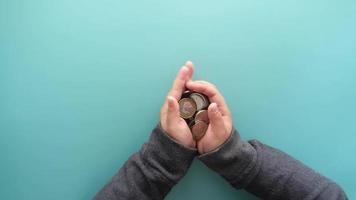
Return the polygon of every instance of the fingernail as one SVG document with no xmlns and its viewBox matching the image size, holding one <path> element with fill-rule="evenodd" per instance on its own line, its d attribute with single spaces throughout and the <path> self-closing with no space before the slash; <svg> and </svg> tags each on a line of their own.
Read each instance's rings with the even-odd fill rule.
<svg viewBox="0 0 356 200">
<path fill-rule="evenodd" d="M 180 75 L 181 77 L 185 77 L 186 76 L 188 72 L 188 68 L 185 66 L 183 66 L 180 70 Z"/>
<path fill-rule="evenodd" d="M 167 97 L 167 102 L 169 107 L 173 107 L 173 99 L 172 98 L 174 97 L 168 96 Z"/>
<path fill-rule="evenodd" d="M 218 111 L 217 106 L 217 104 L 216 103 L 212 103 L 211 106 L 211 111 L 213 112 L 217 112 Z"/>
<path fill-rule="evenodd" d="M 182 66 L 181 71 L 183 73 L 184 73 L 188 72 L 188 68 L 186 66 Z"/>
</svg>

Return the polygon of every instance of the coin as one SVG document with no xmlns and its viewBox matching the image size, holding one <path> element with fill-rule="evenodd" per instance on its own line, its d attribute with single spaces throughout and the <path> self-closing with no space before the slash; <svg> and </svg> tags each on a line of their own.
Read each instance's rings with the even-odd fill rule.
<svg viewBox="0 0 356 200">
<path fill-rule="evenodd" d="M 190 90 L 186 90 L 182 93 L 181 98 L 188 98 L 192 92 Z"/>
<path fill-rule="evenodd" d="M 195 124 L 192 126 L 191 131 L 192 129 L 192 134 L 194 139 L 197 140 L 201 139 L 205 134 L 208 127 L 208 124 L 203 121 L 195 121 Z"/>
<path fill-rule="evenodd" d="M 190 99 L 191 97 L 195 102 L 197 106 L 197 110 L 200 110 L 206 108 L 209 104 L 209 102 L 206 96 L 202 94 L 198 93 L 193 93 L 190 95 Z"/>
<path fill-rule="evenodd" d="M 185 119 L 191 118 L 195 113 L 197 110 L 197 106 L 194 100 L 190 98 L 183 98 L 179 100 L 179 104 L 180 116 Z"/>
<path fill-rule="evenodd" d="M 203 121 L 207 123 L 209 123 L 208 112 L 207 110 L 201 110 L 197 112 L 194 119 L 196 121 Z"/>
<path fill-rule="evenodd" d="M 195 120 L 191 118 L 190 119 L 192 120 L 188 120 L 188 123 L 187 123 L 190 129 L 192 129 L 193 125 L 195 124 Z"/>
</svg>

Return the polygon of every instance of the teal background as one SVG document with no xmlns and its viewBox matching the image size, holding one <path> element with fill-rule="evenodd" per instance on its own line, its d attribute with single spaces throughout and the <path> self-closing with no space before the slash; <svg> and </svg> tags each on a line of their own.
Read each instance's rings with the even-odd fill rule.
<svg viewBox="0 0 356 200">
<path fill-rule="evenodd" d="M 286 152 L 339 183 L 346 191 L 350 199 L 356 199 L 356 128 L 355 124 L 356 103 L 356 0 L 307 1 L 303 0 L 238 1 L 234 0 L 206 1 L 166 1 L 162 0 L 142 1 L 96 0 L 92 1 L 0 0 L 0 199 L 89 199 L 111 178 L 130 155 L 141 148 L 159 119 L 159 109 L 178 69 L 186 60 L 191 59 L 196 65 L 195 79 L 206 79 L 216 84 L 224 95 L 234 116 L 234 123 L 244 139 L 255 138 Z M 256 199 L 243 191 L 236 191 L 220 177 L 196 160 L 184 178 L 172 191 L 166 199 Z"/>
</svg>

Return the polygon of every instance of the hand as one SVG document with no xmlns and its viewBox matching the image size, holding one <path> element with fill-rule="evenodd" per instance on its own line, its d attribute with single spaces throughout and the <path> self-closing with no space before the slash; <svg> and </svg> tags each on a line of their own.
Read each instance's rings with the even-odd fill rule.
<svg viewBox="0 0 356 200">
<path fill-rule="evenodd" d="M 164 131 L 170 136 L 177 141 L 183 145 L 187 147 L 196 148 L 196 143 L 191 133 L 190 129 L 184 119 L 180 117 L 178 100 L 181 98 L 181 94 L 185 91 L 186 83 L 192 78 L 194 67 L 192 62 L 188 61 L 180 70 L 177 75 L 175 80 L 174 80 L 172 88 L 168 95 L 164 104 L 161 109 L 160 120 L 161 126 Z"/>
<path fill-rule="evenodd" d="M 189 80 L 185 86 L 190 90 L 205 94 L 209 99 L 211 103 L 208 108 L 209 125 L 205 135 L 197 142 L 197 147 L 200 154 L 203 154 L 211 151 L 217 148 L 225 142 L 229 137 L 232 131 L 232 119 L 231 114 L 226 104 L 223 96 L 219 92 L 217 88 L 212 84 L 208 82 L 204 81 L 193 81 Z"/>
</svg>

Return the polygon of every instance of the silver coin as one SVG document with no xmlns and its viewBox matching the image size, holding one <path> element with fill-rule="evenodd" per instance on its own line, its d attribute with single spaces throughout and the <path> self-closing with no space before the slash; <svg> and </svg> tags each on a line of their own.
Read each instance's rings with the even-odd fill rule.
<svg viewBox="0 0 356 200">
<path fill-rule="evenodd" d="M 209 123 L 208 112 L 207 110 L 201 110 L 197 112 L 194 119 L 196 121 L 203 121 L 207 123 Z"/>
<path fill-rule="evenodd" d="M 201 139 L 205 134 L 208 128 L 208 124 L 202 121 L 195 121 L 195 123 L 192 127 L 191 129 L 192 133 L 194 139 L 197 140 Z"/>
<path fill-rule="evenodd" d="M 191 97 L 195 102 L 197 106 L 197 110 L 201 110 L 205 108 L 209 105 L 209 101 L 205 96 L 205 95 L 198 93 L 195 92 L 190 95 L 190 99 Z"/>
</svg>

